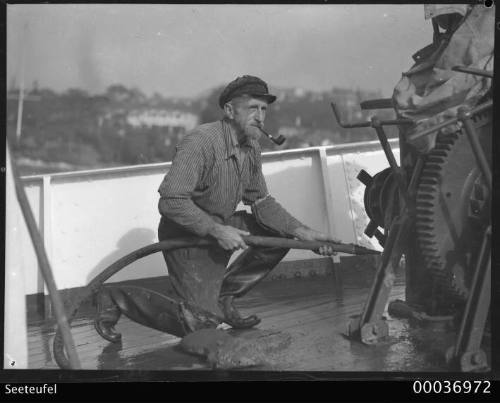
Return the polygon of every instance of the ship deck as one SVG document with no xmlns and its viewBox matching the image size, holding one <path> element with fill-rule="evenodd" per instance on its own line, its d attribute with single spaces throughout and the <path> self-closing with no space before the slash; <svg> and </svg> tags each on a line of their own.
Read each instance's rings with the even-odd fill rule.
<svg viewBox="0 0 500 403">
<path fill-rule="evenodd" d="M 392 318 L 386 314 L 390 332 L 388 339 L 376 345 L 366 345 L 346 338 L 347 325 L 352 316 L 360 313 L 369 291 L 370 282 L 354 275 L 340 283 L 335 276 L 321 276 L 270 281 L 261 283 L 246 296 L 238 301 L 237 305 L 244 314 L 257 313 L 262 319 L 258 329 L 285 332 L 291 336 L 291 344 L 274 357 L 272 365 L 251 367 L 245 369 L 291 371 L 384 371 L 407 372 L 434 371 L 451 371 L 444 359 L 445 350 L 454 343 L 455 335 L 453 331 L 444 327 L 431 328 L 412 325 L 408 320 Z M 76 318 L 72 324 L 72 332 L 83 369 L 108 370 L 202 370 L 210 369 L 204 358 L 183 353 L 178 346 L 179 338 L 140 325 L 125 318 L 121 319 L 116 328 L 124 335 L 120 344 L 111 344 L 100 337 L 94 329 L 91 316 L 87 313 Z M 29 369 L 58 369 L 51 352 L 55 326 L 46 322 L 37 322 L 29 325 Z M 399 278 L 392 290 L 390 299 L 404 299 L 404 284 Z M 162 284 L 158 283 L 154 286 L 161 288 Z"/>
</svg>

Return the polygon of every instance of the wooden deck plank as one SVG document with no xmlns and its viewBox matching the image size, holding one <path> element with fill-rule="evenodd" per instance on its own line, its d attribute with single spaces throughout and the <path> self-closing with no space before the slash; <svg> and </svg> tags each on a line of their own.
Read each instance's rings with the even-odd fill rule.
<svg viewBox="0 0 500 403">
<path fill-rule="evenodd" d="M 360 314 L 369 290 L 365 285 L 357 288 L 350 283 L 339 289 L 331 277 L 315 277 L 262 283 L 246 296 L 236 303 L 243 314 L 258 314 L 262 321 L 258 328 L 289 333 L 292 337 L 291 346 L 285 351 L 274 356 L 272 369 L 285 370 L 372 371 L 389 370 L 443 370 L 443 365 L 434 363 L 430 358 L 436 352 L 426 350 L 418 356 L 415 352 L 422 346 L 414 347 L 403 322 L 392 320 L 388 321 L 391 331 L 394 335 L 386 345 L 374 348 L 344 338 L 349 319 L 352 315 Z M 154 370 L 179 369 L 194 370 L 207 368 L 206 363 L 198 357 L 187 355 L 179 351 L 177 346 L 179 338 L 142 326 L 123 317 L 116 327 L 123 335 L 122 344 L 114 345 L 103 340 L 95 331 L 90 317 L 76 318 L 72 331 L 83 369 L 145 369 Z M 57 368 L 51 357 L 52 340 L 55 331 L 46 325 L 32 325 L 29 334 L 29 367 L 50 369 Z M 401 285 L 396 285 L 392 290 L 391 299 L 404 297 L 404 290 Z"/>
</svg>

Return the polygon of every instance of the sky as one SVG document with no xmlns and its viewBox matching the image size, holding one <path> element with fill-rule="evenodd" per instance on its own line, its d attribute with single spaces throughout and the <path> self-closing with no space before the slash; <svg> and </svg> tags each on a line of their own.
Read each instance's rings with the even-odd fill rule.
<svg viewBox="0 0 500 403">
<path fill-rule="evenodd" d="M 149 96 L 156 92 L 169 97 L 192 97 L 224 84 L 243 74 L 256 75 L 268 82 L 271 87 L 299 87 L 307 90 L 326 91 L 334 87 L 379 90 L 386 96 L 390 95 L 395 84 L 412 63 L 411 55 L 432 41 L 432 25 L 424 19 L 423 5 L 326 5 L 321 4 L 285 5 L 261 5 L 105 4 L 7 4 L 7 83 L 19 83 L 24 64 L 24 81 L 29 89 L 35 79 L 39 86 L 60 92 L 72 88 L 81 88 L 93 94 L 102 93 L 112 84 L 122 84 L 129 88 L 137 88 Z"/>
</svg>

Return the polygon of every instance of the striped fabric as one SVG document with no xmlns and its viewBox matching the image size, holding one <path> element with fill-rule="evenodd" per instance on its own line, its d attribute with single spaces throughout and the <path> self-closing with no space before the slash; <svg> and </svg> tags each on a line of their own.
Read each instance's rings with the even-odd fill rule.
<svg viewBox="0 0 500 403">
<path fill-rule="evenodd" d="M 266 197 L 268 192 L 261 168 L 260 146 L 256 140 L 250 140 L 247 145 L 240 147 L 231 134 L 231 127 L 227 121 L 222 120 L 215 122 L 201 125 L 185 136 L 178 146 L 171 168 L 158 189 L 160 195 L 159 208 L 160 213 L 198 235 L 205 236 L 215 221 L 222 223 L 233 215 L 240 201 L 250 205 L 258 199 Z"/>
<path fill-rule="evenodd" d="M 231 132 L 231 127 L 227 121 L 223 120 L 198 126 L 180 142 L 170 170 L 164 178 L 158 190 L 160 194 L 159 210 L 162 215 L 175 222 L 191 232 L 200 236 L 206 236 L 215 222 L 224 223 L 233 215 L 238 205 L 242 201 L 247 205 L 251 205 L 253 210 L 266 209 L 268 214 L 271 210 L 274 218 L 268 223 L 260 223 L 279 233 L 292 236 L 295 229 L 304 225 L 294 218 L 277 202 L 268 193 L 262 170 L 260 145 L 257 140 L 249 140 L 247 144 L 240 147 Z M 266 211 L 262 211 L 258 216 L 266 216 Z"/>
</svg>

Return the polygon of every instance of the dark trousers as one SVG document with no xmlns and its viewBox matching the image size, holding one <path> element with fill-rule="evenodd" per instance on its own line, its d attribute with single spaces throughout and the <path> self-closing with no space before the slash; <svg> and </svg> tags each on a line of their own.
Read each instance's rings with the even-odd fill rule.
<svg viewBox="0 0 500 403">
<path fill-rule="evenodd" d="M 142 287 L 107 285 L 103 286 L 97 296 L 98 309 L 96 323 L 106 322 L 108 326 L 114 326 L 122 314 L 137 322 L 149 327 L 180 336 L 201 328 L 217 326 L 224 316 L 218 305 L 219 298 L 226 296 L 241 297 L 262 280 L 285 256 L 289 249 L 266 247 L 250 247 L 243 252 L 227 268 L 232 252 L 224 250 L 215 242 L 209 247 L 191 247 L 162 252 L 168 268 L 172 289 L 160 294 Z M 246 212 L 237 212 L 230 219 L 223 223 L 249 232 L 253 235 L 268 236 L 276 235 L 259 226 L 254 217 Z M 159 240 L 165 240 L 193 236 L 177 224 L 163 217 L 159 226 Z"/>
<path fill-rule="evenodd" d="M 289 249 L 266 247 L 250 247 L 243 252 L 227 267 L 232 254 L 214 243 L 214 246 L 185 248 L 163 252 L 168 269 L 172 285 L 178 298 L 192 305 L 201 307 L 216 314 L 221 315 L 217 300 L 222 296 L 228 296 L 241 297 L 267 276 L 272 269 L 281 261 Z M 249 232 L 253 235 L 266 236 L 275 236 L 277 235 L 261 227 L 252 215 L 244 211 L 239 211 L 223 223 Z M 159 226 L 158 234 L 160 241 L 175 238 L 193 236 L 177 224 L 163 217 Z"/>
</svg>

